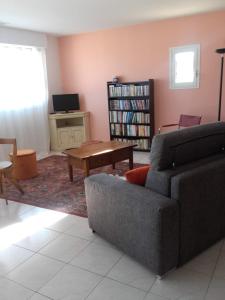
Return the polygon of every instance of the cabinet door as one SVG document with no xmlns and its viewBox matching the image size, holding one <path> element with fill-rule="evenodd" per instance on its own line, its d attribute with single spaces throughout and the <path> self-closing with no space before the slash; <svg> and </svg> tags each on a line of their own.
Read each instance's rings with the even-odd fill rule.
<svg viewBox="0 0 225 300">
<path fill-rule="evenodd" d="M 72 128 L 71 127 L 70 134 L 70 139 L 71 147 L 78 147 L 85 141 L 84 128 L 83 126 L 77 126 Z"/>
<path fill-rule="evenodd" d="M 61 128 L 63 129 L 58 129 L 58 145 L 60 149 L 64 149 L 72 147 L 71 146 L 70 129 L 68 128 Z"/>
</svg>

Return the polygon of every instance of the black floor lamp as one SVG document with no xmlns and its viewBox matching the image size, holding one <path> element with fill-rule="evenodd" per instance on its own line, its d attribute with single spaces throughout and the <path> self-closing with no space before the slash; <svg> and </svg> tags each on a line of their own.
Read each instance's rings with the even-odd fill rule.
<svg viewBox="0 0 225 300">
<path fill-rule="evenodd" d="M 218 116 L 218 121 L 222 120 L 221 119 L 221 106 L 222 96 L 222 92 L 223 76 L 223 70 L 224 58 L 225 48 L 219 48 L 221 49 L 216 49 L 216 53 L 222 54 L 221 55 L 221 67 L 220 80 L 220 84 L 219 99 Z"/>
</svg>

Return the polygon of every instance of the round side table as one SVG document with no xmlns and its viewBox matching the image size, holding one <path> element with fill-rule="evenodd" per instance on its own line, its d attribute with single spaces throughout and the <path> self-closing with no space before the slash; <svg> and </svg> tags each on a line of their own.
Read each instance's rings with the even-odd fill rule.
<svg viewBox="0 0 225 300">
<path fill-rule="evenodd" d="M 16 179 L 29 179 L 34 177 L 38 175 L 37 167 L 36 154 L 35 150 L 31 149 L 20 149 L 22 150 L 17 150 L 17 152 L 16 161 L 14 165 L 13 174 Z M 10 153 L 10 157 L 12 160 L 12 153 Z"/>
</svg>

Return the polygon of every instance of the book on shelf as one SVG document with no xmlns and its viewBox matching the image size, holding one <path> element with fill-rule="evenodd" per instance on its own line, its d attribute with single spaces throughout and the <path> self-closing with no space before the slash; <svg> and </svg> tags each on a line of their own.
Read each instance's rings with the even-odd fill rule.
<svg viewBox="0 0 225 300">
<path fill-rule="evenodd" d="M 118 111 L 110 111 L 109 114 L 110 122 L 113 123 L 150 123 L 150 113 L 136 112 L 128 111 L 130 112 Z"/>
<path fill-rule="evenodd" d="M 113 110 L 149 110 L 150 104 L 150 103 L 149 99 L 142 99 L 138 100 L 134 99 L 128 100 L 121 100 L 117 99 L 119 100 L 111 100 L 110 103 L 110 109 Z"/>
<path fill-rule="evenodd" d="M 118 84 L 113 84 L 109 85 L 109 96 L 112 97 L 126 97 L 143 96 L 149 96 L 149 86 L 147 85 L 140 85 L 130 84 L 128 85 L 122 84 L 116 83 Z"/>
<path fill-rule="evenodd" d="M 150 139 L 134 139 L 118 138 L 114 138 L 113 140 L 124 142 L 128 142 L 132 144 L 136 144 L 138 145 L 134 148 L 137 150 L 149 150 L 150 148 Z"/>
<path fill-rule="evenodd" d="M 150 126 L 146 125 L 136 125 L 120 124 L 111 123 L 111 131 L 112 135 L 120 136 L 118 135 L 127 136 L 134 136 L 141 137 L 139 136 L 145 137 L 149 137 L 150 135 Z"/>
</svg>

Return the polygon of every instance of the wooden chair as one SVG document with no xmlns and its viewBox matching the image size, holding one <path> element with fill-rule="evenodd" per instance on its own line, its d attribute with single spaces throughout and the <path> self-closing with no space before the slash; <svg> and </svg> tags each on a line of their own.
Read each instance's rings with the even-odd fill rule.
<svg viewBox="0 0 225 300">
<path fill-rule="evenodd" d="M 7 161 L 0 161 L 0 192 L 3 196 L 4 192 L 4 179 L 7 178 L 22 194 L 24 193 L 22 189 L 17 181 L 13 176 L 12 174 L 13 168 L 15 164 L 16 160 L 17 148 L 16 139 L 14 138 L 0 138 L 0 145 L 12 145 L 12 152 L 13 154 L 11 160 Z M 6 203 L 7 205 L 8 203 L 8 201 L 5 197 Z"/>
<path fill-rule="evenodd" d="M 174 123 L 161 126 L 158 130 L 158 133 L 161 133 L 162 128 L 166 128 L 176 126 L 178 126 L 178 130 L 179 129 L 183 127 L 189 127 L 193 126 L 198 125 L 201 123 L 201 118 L 203 117 L 199 116 L 187 115 L 182 114 L 181 113 L 180 118 L 178 123 Z"/>
</svg>

